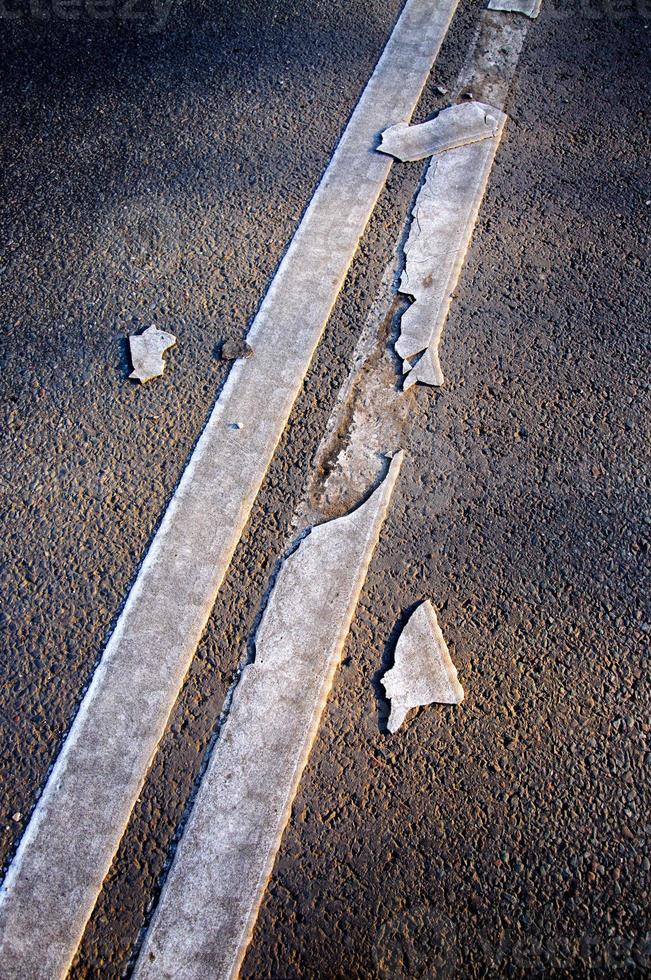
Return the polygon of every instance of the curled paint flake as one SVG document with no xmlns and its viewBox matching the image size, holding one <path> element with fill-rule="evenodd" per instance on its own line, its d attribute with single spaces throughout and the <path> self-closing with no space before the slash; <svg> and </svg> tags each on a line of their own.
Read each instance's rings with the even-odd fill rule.
<svg viewBox="0 0 651 980">
<path fill-rule="evenodd" d="M 521 13 L 532 19 L 537 18 L 540 12 L 542 0 L 489 0 L 488 9 L 494 11 L 517 13 Z"/>
<path fill-rule="evenodd" d="M 400 123 L 389 128 L 382 133 L 382 141 L 379 151 L 393 156 L 402 161 L 416 161 L 470 144 L 495 137 L 503 125 L 504 115 L 502 111 L 484 103 L 472 101 L 451 106 L 443 110 L 433 119 L 421 124 L 415 125 Z"/>
</svg>

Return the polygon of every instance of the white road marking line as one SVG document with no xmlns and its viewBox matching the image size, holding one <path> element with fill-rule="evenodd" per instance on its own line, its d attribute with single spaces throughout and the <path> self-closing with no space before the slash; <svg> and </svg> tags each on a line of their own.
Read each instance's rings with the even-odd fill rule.
<svg viewBox="0 0 651 980">
<path fill-rule="evenodd" d="M 379 133 L 390 125 L 410 118 L 459 0 L 408 0 L 403 11 L 263 301 L 249 335 L 255 354 L 235 363 L 163 519 L 6 876 L 0 896 L 0 972 L 5 980 L 53 980 L 66 974 L 130 816 L 229 563 L 362 234 L 387 177 L 392 161 L 372 149 Z"/>
<path fill-rule="evenodd" d="M 290 813 L 293 800 L 316 733 L 401 464 L 402 452 L 393 458 L 387 476 L 366 503 L 348 515 L 315 527 L 282 565 L 257 633 L 255 662 L 245 667 L 234 693 L 231 709 L 214 751 L 134 971 L 134 980 L 169 977 L 178 980 L 228 980 L 238 975 Z"/>
</svg>

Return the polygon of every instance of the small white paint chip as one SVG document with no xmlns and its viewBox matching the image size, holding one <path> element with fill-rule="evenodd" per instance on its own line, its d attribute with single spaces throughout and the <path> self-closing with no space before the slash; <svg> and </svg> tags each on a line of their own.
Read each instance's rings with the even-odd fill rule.
<svg viewBox="0 0 651 980">
<path fill-rule="evenodd" d="M 542 0 L 489 0 L 488 7 L 489 10 L 504 12 L 519 13 L 523 14 L 532 19 L 538 18 L 541 8 Z"/>
<path fill-rule="evenodd" d="M 153 324 L 140 335 L 129 335 L 130 354 L 133 368 L 129 378 L 143 383 L 164 374 L 165 364 L 162 354 L 176 344 L 176 337 L 170 333 L 156 328 Z"/>
<path fill-rule="evenodd" d="M 458 704 L 464 699 L 464 691 L 458 680 L 457 671 L 451 659 L 433 607 L 427 599 L 414 612 L 401 633 L 396 648 L 394 666 L 383 676 L 382 683 L 391 702 L 391 711 L 387 729 L 393 734 L 397 731 L 411 708 L 433 703 Z"/>
<path fill-rule="evenodd" d="M 378 149 L 402 161 L 415 161 L 475 142 L 495 137 L 503 126 L 504 115 L 500 110 L 480 102 L 470 101 L 451 106 L 443 110 L 433 119 L 421 124 L 411 126 L 405 123 L 399 123 L 382 132 L 382 142 Z"/>
</svg>

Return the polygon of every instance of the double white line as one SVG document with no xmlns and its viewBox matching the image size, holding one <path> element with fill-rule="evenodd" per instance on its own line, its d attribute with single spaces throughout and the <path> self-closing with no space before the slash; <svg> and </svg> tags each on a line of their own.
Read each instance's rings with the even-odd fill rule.
<svg viewBox="0 0 651 980">
<path fill-rule="evenodd" d="M 7 980 L 51 980 L 66 974 L 122 836 L 228 566 L 369 217 L 388 175 L 391 160 L 374 151 L 380 131 L 411 116 L 459 0 L 409 0 L 265 297 L 247 339 L 254 349 L 253 357 L 235 363 L 165 515 L 9 869 L 0 897 L 0 975 Z"/>
<path fill-rule="evenodd" d="M 245 667 L 234 692 L 232 705 L 203 780 L 135 969 L 134 980 L 154 980 L 165 977 L 188 980 L 233 980 L 239 973 L 298 785 L 317 731 L 359 597 L 402 462 L 402 452 L 392 459 L 387 475 L 367 501 L 350 514 L 314 528 L 283 563 L 257 632 L 255 661 Z"/>
</svg>

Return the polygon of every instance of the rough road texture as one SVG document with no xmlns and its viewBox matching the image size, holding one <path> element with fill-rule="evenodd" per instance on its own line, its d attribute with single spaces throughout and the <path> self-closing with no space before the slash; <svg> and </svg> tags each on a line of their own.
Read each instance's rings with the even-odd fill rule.
<svg viewBox="0 0 651 980">
<path fill-rule="evenodd" d="M 648 439 L 642 353 L 650 309 L 641 294 L 640 270 L 649 213 L 641 173 L 646 28 L 638 17 L 558 19 L 545 9 L 532 30 L 507 109 L 512 123 L 501 147 L 459 291 L 443 337 L 449 385 L 441 395 L 415 391 L 411 454 L 348 651 L 348 667 L 338 675 L 328 715 L 304 778 L 244 971 L 244 977 L 614 976 L 649 975 L 649 752 L 648 629 L 648 494 L 641 462 Z M 408 613 L 423 594 L 440 603 L 439 620 L 467 692 L 458 708 L 431 707 L 406 724 L 398 745 L 378 731 L 373 683 L 380 665 L 391 661 L 396 617 Z"/>
<path fill-rule="evenodd" d="M 638 282 L 649 194 L 642 179 L 646 23 L 625 3 L 614 20 L 603 5 L 570 4 L 562 18 L 550 4 L 531 28 L 520 72 L 506 108 L 511 118 L 443 341 L 448 387 L 442 395 L 413 391 L 415 463 L 405 470 L 316 751 L 306 775 L 244 971 L 247 976 L 349 977 L 552 973 L 641 975 L 649 966 L 644 944 L 649 903 L 648 802 L 642 796 L 650 705 L 643 702 L 647 530 L 644 526 L 642 363 L 643 327 L 650 317 Z M 225 372 L 213 349 L 221 338 L 239 339 L 397 14 L 398 4 L 301 5 L 293 10 L 262 4 L 173 13 L 162 35 L 71 25 L 20 28 L 3 68 L 9 214 L 16 226 L 3 276 L 3 478 L 7 611 L 3 753 L 4 855 L 10 852 L 159 515 Z M 256 509 L 72 975 L 118 977 L 141 923 L 287 525 L 357 335 L 418 181 L 420 164 L 395 168 Z M 395 642 L 394 624 L 429 593 L 468 694 L 460 709 L 430 708 L 405 726 L 397 748 L 379 730 L 373 678 Z M 134 331 L 153 320 L 180 338 L 164 380 L 147 391 L 125 382 L 128 364 L 115 339 Z M 435 77 L 451 85 L 466 51 L 471 8 L 462 8 Z M 429 90 L 420 118 L 438 104 Z"/>
<path fill-rule="evenodd" d="M 145 559 L 29 823 L 0 893 L 0 963 L 6 962 L 8 974 L 26 972 L 49 978 L 67 973 L 127 825 L 262 482 L 287 423 L 363 233 L 389 175 L 392 161 L 373 150 L 379 132 L 390 123 L 412 117 L 453 17 L 459 0 L 409 0 L 347 125 L 329 165 L 274 276 L 247 336 L 256 353 L 234 365 L 199 439 Z M 135 367 L 134 347 L 152 338 L 175 341 L 174 337 L 151 326 L 142 336 L 128 338 Z"/>
</svg>

